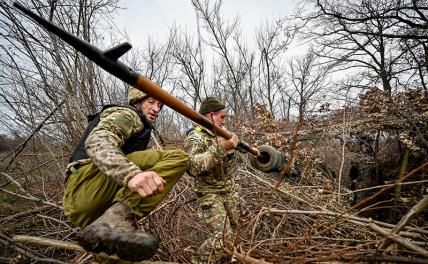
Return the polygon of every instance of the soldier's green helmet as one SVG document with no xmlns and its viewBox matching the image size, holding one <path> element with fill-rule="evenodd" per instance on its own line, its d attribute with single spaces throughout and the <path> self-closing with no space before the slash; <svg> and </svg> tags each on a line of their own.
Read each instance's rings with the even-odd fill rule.
<svg viewBox="0 0 428 264">
<path fill-rule="evenodd" d="M 132 87 L 131 87 L 128 92 L 128 103 L 129 105 L 133 105 L 139 102 L 145 98 L 150 96 L 136 88 Z"/>
</svg>

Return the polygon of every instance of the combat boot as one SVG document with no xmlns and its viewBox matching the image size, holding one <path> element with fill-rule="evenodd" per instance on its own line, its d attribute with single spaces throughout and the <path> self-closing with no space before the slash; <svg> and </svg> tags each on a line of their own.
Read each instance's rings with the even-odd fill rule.
<svg viewBox="0 0 428 264">
<path fill-rule="evenodd" d="M 156 252 L 159 245 L 159 240 L 154 236 L 141 230 L 137 229 L 134 216 L 130 209 L 121 203 L 116 203 L 108 209 L 99 218 L 79 232 L 76 239 L 81 246 L 87 251 L 95 253 L 105 253 L 109 255 L 117 255 L 120 259 L 133 262 L 141 261 L 152 257 Z"/>
</svg>

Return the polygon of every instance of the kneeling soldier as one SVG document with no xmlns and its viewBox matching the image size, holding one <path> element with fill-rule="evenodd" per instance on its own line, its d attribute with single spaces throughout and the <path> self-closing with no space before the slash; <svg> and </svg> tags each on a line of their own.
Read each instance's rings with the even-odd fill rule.
<svg viewBox="0 0 428 264">
<path fill-rule="evenodd" d="M 66 189 L 64 193 L 63 202 L 65 214 L 71 223 L 83 229 L 77 236 L 78 242 L 85 250 L 96 253 L 102 252 L 111 255 L 115 254 L 121 259 L 127 261 L 139 261 L 150 258 L 156 253 L 159 243 L 156 237 L 136 228 L 136 218 L 148 215 L 167 195 L 186 170 L 188 166 L 188 155 L 180 150 L 146 150 L 149 142 L 153 125 L 163 105 L 158 101 L 135 88 L 131 88 L 128 95 L 129 106 L 105 106 L 99 114 L 90 117 L 88 126 L 77 147 L 70 159 L 70 163 L 67 167 Z M 110 259 L 96 256 L 97 261 L 107 263 L 115 262 Z"/>
</svg>

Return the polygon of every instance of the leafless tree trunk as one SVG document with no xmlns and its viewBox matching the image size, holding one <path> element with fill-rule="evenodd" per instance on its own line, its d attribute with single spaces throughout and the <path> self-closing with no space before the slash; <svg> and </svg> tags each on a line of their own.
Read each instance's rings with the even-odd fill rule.
<svg viewBox="0 0 428 264">
<path fill-rule="evenodd" d="M 1 15 L 0 20 L 1 27 L 0 34 L 4 40 L 2 46 L 4 53 L 0 56 L 3 72 L 0 81 L 5 84 L 1 95 L 4 99 L 7 107 L 12 114 L 9 122 L 22 132 L 31 131 L 42 117 L 63 99 L 67 99 L 65 105 L 52 118 L 52 122 L 44 126 L 41 132 L 46 134 L 66 143 L 77 141 L 86 122 L 85 114 L 96 112 L 96 106 L 103 103 L 99 101 L 100 93 L 107 93 L 98 87 L 103 85 L 99 78 L 99 70 L 93 66 L 93 63 L 84 58 L 73 49 L 61 42 L 54 36 L 32 23 L 29 19 L 25 19 L 7 4 L 2 4 L 0 8 Z M 91 4 L 86 1 L 63 1 L 59 3 L 55 1 L 32 1 L 30 8 L 41 16 L 45 17 L 66 30 L 90 42 L 96 42 L 98 37 L 92 28 L 92 21 L 101 17 L 107 12 L 114 10 L 116 2 L 107 0 Z"/>
<path fill-rule="evenodd" d="M 305 117 L 308 109 L 313 108 L 316 104 L 320 104 L 320 101 L 315 100 L 319 94 L 328 88 L 328 69 L 325 68 L 318 64 L 316 55 L 311 49 L 307 54 L 301 57 L 294 58 L 289 61 L 286 76 L 289 86 L 287 92 L 289 97 L 298 108 L 299 116 Z"/>
<path fill-rule="evenodd" d="M 426 48 L 424 57 L 418 55 L 415 62 L 407 60 L 406 57 L 413 57 L 422 50 L 428 38 L 426 32 L 426 4 L 422 1 L 383 1 L 379 2 L 371 1 L 344 1 L 338 6 L 335 1 L 325 0 L 315 0 L 311 2 L 314 11 L 304 15 L 303 19 L 307 22 L 307 36 L 315 38 L 317 45 L 317 53 L 329 61 L 332 67 L 341 70 L 359 69 L 358 85 L 362 88 L 371 88 L 380 84 L 383 90 L 390 94 L 395 88 L 409 89 L 409 83 L 414 81 L 425 87 L 426 77 L 426 69 L 419 66 L 426 65 Z"/>
<path fill-rule="evenodd" d="M 283 79 L 282 60 L 280 55 L 284 53 L 294 37 L 295 32 L 287 29 L 286 21 L 283 19 L 271 22 L 272 23 L 267 22 L 259 28 L 256 34 L 256 40 L 259 52 L 260 52 L 259 71 L 260 93 L 264 99 L 261 100 L 266 100 L 269 109 L 274 117 L 275 115 L 275 106 L 279 99 L 276 95 L 277 95 L 278 90 L 282 88 Z"/>
<path fill-rule="evenodd" d="M 183 33 L 183 34 L 176 37 L 172 53 L 176 64 L 181 74 L 177 79 L 177 84 L 180 88 L 181 92 L 191 98 L 189 102 L 193 109 L 197 108 L 198 103 L 201 103 L 203 98 L 206 97 L 203 80 L 204 80 L 205 68 L 203 62 L 200 57 L 201 55 L 200 45 L 194 42 L 188 34 Z"/>
<path fill-rule="evenodd" d="M 225 93 L 225 99 L 228 100 L 235 116 L 239 116 L 243 107 L 245 104 L 245 94 L 242 88 L 242 83 L 245 76 L 242 73 L 241 67 L 244 63 L 233 52 L 232 46 L 233 36 L 239 33 L 238 30 L 239 21 L 236 19 L 230 23 L 225 22 L 221 13 L 222 1 L 216 1 L 210 5 L 209 1 L 192 0 L 192 3 L 196 11 L 198 12 L 208 34 L 208 38 L 204 40 L 208 47 L 212 48 L 213 52 L 219 56 L 220 60 L 219 65 L 214 66 L 221 75 L 216 75 L 214 72 L 214 90 L 218 84 L 222 87 Z"/>
</svg>

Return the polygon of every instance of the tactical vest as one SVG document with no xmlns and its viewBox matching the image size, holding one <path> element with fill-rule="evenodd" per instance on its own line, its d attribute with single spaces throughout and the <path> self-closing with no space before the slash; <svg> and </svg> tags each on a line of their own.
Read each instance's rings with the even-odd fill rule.
<svg viewBox="0 0 428 264">
<path fill-rule="evenodd" d="M 88 136 L 93 129 L 97 126 L 100 121 L 100 116 L 101 112 L 108 108 L 113 107 L 124 107 L 136 112 L 139 116 L 144 126 L 143 130 L 142 130 L 137 134 L 131 136 L 124 144 L 121 149 L 125 155 L 133 152 L 147 149 L 152 129 L 152 125 L 146 118 L 142 112 L 130 106 L 107 105 L 103 107 L 101 111 L 93 115 L 88 115 L 88 124 L 77 146 L 70 157 L 69 161 L 70 163 L 78 160 L 85 159 L 89 158 L 86 152 L 85 147 L 85 142 Z"/>
</svg>

